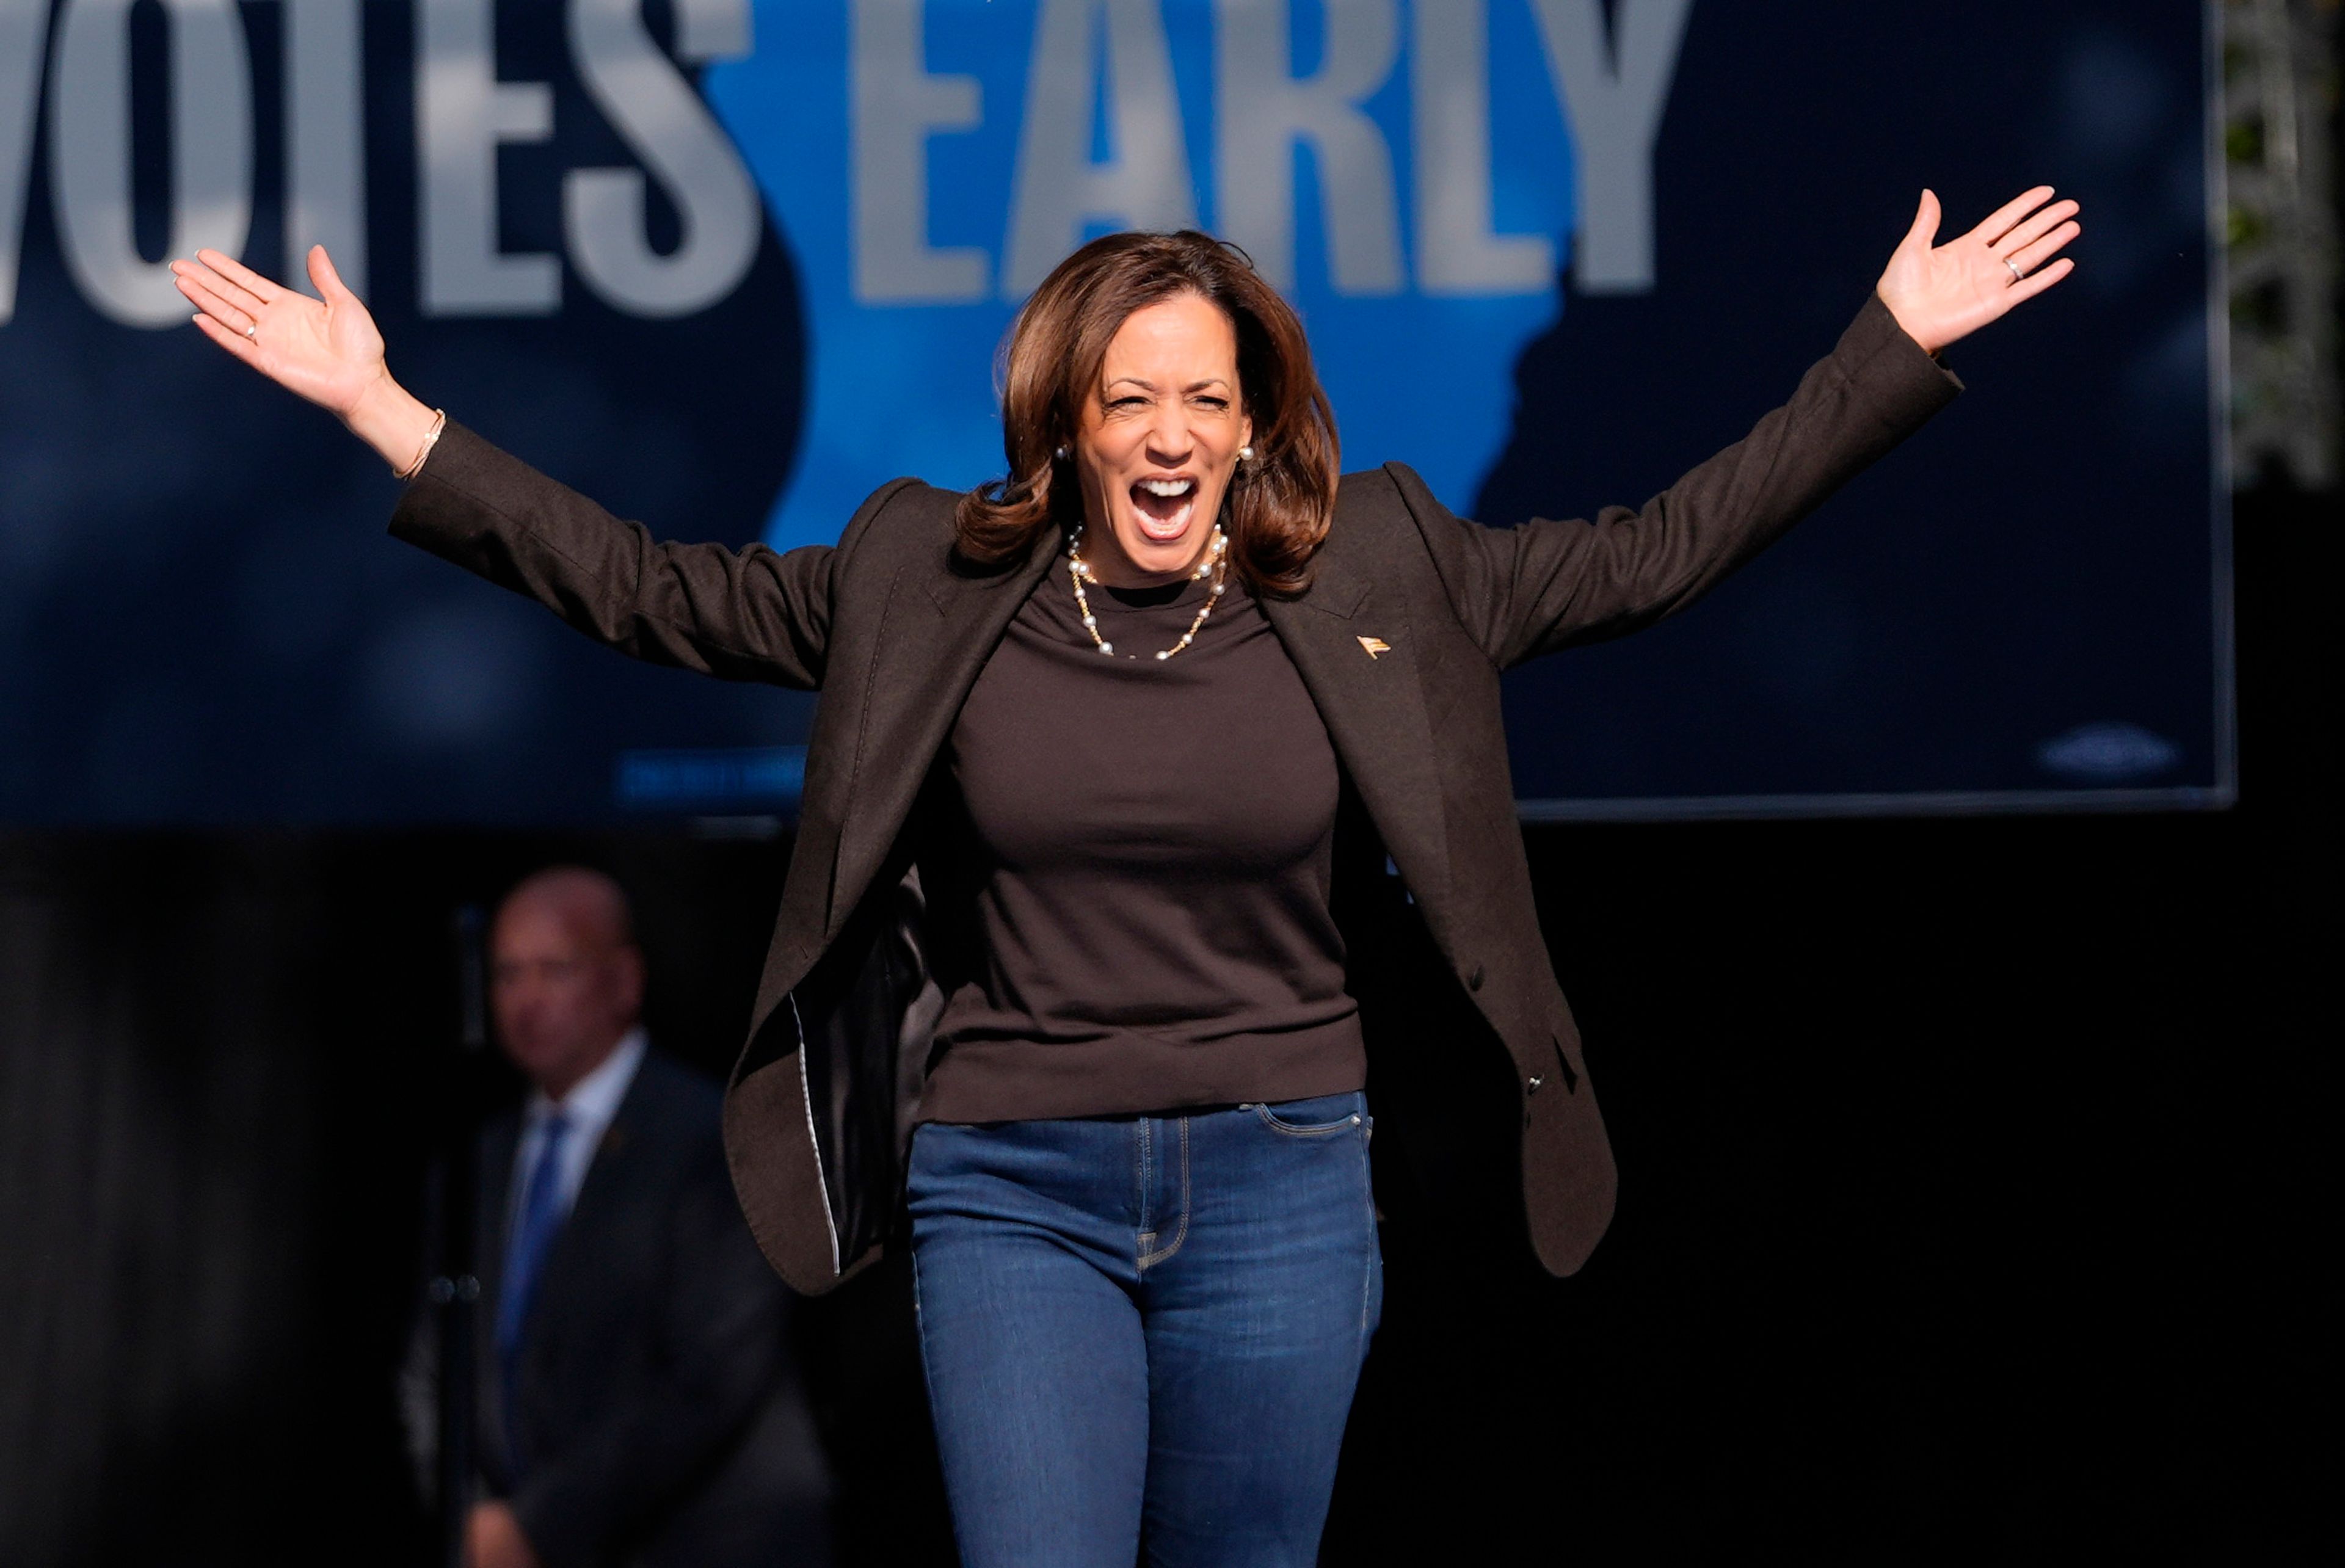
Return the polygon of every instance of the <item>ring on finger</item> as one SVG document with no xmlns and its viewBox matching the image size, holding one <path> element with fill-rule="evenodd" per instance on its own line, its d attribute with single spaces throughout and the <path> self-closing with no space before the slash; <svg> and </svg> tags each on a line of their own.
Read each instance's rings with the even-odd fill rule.
<svg viewBox="0 0 2345 1568">
<path fill-rule="evenodd" d="M 242 334 L 250 340 L 257 341 L 258 324 L 256 320 L 249 322 Z"/>
<path fill-rule="evenodd" d="M 2025 281 L 2025 274 L 2016 261 L 2008 256 L 2001 258 L 2013 276 L 2015 283 Z"/>
</svg>

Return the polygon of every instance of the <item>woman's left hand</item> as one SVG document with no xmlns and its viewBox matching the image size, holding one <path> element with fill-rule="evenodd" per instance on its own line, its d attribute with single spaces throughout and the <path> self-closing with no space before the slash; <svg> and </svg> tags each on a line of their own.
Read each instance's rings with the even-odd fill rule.
<svg viewBox="0 0 2345 1568">
<path fill-rule="evenodd" d="M 1876 288 L 1881 298 L 1910 337 L 1934 354 L 2059 282 L 2074 269 L 2073 258 L 2054 257 L 2081 232 L 2078 202 L 2066 199 L 2046 207 L 2055 191 L 2041 186 L 2008 203 L 1973 230 L 1939 247 L 1933 244 L 1942 217 L 1938 197 L 1925 188 L 1914 225 L 1893 256 Z"/>
</svg>

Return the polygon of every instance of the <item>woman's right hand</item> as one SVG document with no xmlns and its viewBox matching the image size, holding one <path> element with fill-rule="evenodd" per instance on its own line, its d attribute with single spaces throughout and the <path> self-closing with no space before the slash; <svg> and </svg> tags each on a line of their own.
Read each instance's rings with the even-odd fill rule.
<svg viewBox="0 0 2345 1568">
<path fill-rule="evenodd" d="M 320 299 L 284 288 L 216 249 L 198 250 L 196 259 L 172 262 L 177 287 L 198 309 L 194 321 L 211 341 L 271 379 L 338 415 L 396 470 L 408 468 L 421 452 L 436 415 L 393 381 L 385 366 L 383 339 L 364 303 L 343 283 L 321 245 L 309 251 L 308 268 Z"/>
</svg>

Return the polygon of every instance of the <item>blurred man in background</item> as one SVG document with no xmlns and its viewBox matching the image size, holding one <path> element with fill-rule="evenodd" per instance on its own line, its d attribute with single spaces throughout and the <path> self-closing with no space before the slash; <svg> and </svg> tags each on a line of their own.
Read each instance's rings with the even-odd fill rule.
<svg viewBox="0 0 2345 1568">
<path fill-rule="evenodd" d="M 475 1349 L 479 1495 L 464 1519 L 465 1558 L 472 1568 L 775 1564 L 821 1553 L 821 1480 L 803 1406 L 784 1373 L 785 1291 L 756 1250 L 736 1207 L 721 1151 L 718 1086 L 650 1051 L 640 1021 L 646 970 L 624 895 L 606 875 L 563 866 L 524 879 L 501 905 L 490 935 L 490 996 L 499 1043 L 532 1084 L 524 1107 L 491 1123 L 481 1140 L 475 1259 L 482 1288 Z"/>
</svg>

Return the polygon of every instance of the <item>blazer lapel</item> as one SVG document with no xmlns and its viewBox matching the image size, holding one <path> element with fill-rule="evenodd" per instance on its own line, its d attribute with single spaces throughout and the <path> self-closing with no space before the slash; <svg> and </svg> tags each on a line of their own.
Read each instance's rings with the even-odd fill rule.
<svg viewBox="0 0 2345 1568">
<path fill-rule="evenodd" d="M 628 1189 L 636 1179 L 631 1174 L 642 1136 L 634 1125 L 634 1102 L 641 1085 L 642 1070 L 639 1066 L 635 1078 L 593 1153 L 575 1199 L 540 1265 L 537 1300 L 560 1299 L 569 1293 L 567 1282 L 573 1274 L 594 1271 L 599 1242 L 611 1232 L 611 1222 L 605 1212 L 620 1213 Z"/>
<path fill-rule="evenodd" d="M 512 1200 L 512 1170 L 520 1137 L 521 1118 L 518 1113 L 505 1113 L 492 1122 L 477 1144 L 480 1164 L 475 1181 L 478 1207 L 473 1218 L 473 1245 L 472 1273 L 482 1284 L 485 1298 L 492 1300 L 502 1280 L 505 1252 L 509 1245 L 508 1222 Z"/>
<path fill-rule="evenodd" d="M 1378 594 L 1373 582 L 1323 551 L 1310 590 L 1298 600 L 1262 599 L 1262 607 L 1308 689 L 1338 754 L 1403 877 L 1420 898 L 1447 892 L 1449 875 L 1441 791 L 1436 767 L 1433 734 L 1421 687 L 1411 629 L 1393 596 Z"/>
<path fill-rule="evenodd" d="M 512 1199 L 512 1171 L 521 1131 L 520 1113 L 507 1112 L 492 1122 L 477 1146 L 480 1165 L 473 1182 L 478 1206 L 472 1219 L 473 1253 L 471 1269 L 482 1290 L 470 1315 L 477 1407 L 474 1437 L 492 1472 L 509 1477 L 513 1459 L 507 1450 L 508 1423 L 497 1351 L 495 1330 L 509 1237 L 508 1213 Z"/>
<path fill-rule="evenodd" d="M 1058 535 L 1048 529 L 1039 535 L 1022 564 L 987 573 L 965 572 L 942 563 L 929 571 L 914 564 L 899 569 L 889 593 L 887 621 L 861 720 L 854 769 L 849 775 L 824 939 L 835 938 L 862 898 L 893 845 L 968 693 L 1018 610 L 1058 556 Z"/>
</svg>

